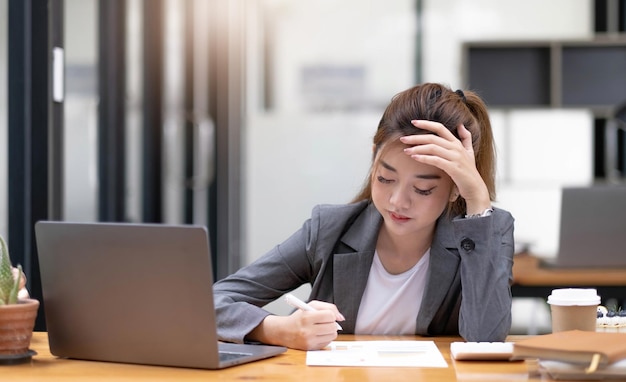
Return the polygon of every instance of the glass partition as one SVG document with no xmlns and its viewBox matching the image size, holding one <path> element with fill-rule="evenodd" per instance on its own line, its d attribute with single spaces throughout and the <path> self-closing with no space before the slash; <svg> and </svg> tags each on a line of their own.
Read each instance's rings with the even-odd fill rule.
<svg viewBox="0 0 626 382">
<path fill-rule="evenodd" d="M 64 187 L 63 216 L 64 220 L 79 221 L 97 221 L 97 186 L 98 182 L 97 163 L 98 75 L 97 69 L 98 49 L 97 31 L 98 25 L 98 0 L 65 0 L 65 69 L 66 74 L 64 112 L 65 119 L 64 126 Z"/>
</svg>

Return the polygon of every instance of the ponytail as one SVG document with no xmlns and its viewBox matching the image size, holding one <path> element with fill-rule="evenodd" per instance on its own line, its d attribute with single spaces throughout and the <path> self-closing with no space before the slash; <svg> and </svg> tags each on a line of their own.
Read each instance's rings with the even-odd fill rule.
<svg viewBox="0 0 626 382">
<path fill-rule="evenodd" d="M 488 189 L 491 201 L 495 201 L 496 197 L 495 183 L 496 163 L 496 153 L 492 128 L 486 106 L 482 99 L 475 93 L 470 91 L 466 91 L 467 107 L 475 118 L 477 123 L 477 127 L 480 128 L 480 134 L 478 134 L 479 139 L 473 146 L 475 153 L 476 166 Z"/>
</svg>

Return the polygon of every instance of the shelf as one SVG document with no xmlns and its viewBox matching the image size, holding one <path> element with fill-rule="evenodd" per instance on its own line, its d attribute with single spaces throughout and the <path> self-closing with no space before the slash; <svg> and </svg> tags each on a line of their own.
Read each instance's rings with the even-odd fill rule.
<svg viewBox="0 0 626 382">
<path fill-rule="evenodd" d="M 466 43 L 463 48 L 463 81 L 465 87 L 477 91 L 491 108 L 519 108 L 538 107 L 567 108 L 571 107 L 591 109 L 596 115 L 609 115 L 615 106 L 626 102 L 626 36 L 618 35 L 611 38 L 603 37 L 592 40 L 485 42 Z"/>
<path fill-rule="evenodd" d="M 602 106 L 622 104 L 626 99 L 626 46 L 603 45 L 605 46 L 562 46 L 562 84 L 561 90 L 563 106 L 578 106 L 593 105 Z"/>
<path fill-rule="evenodd" d="M 490 106 L 506 106 L 510 105 L 525 106 L 550 106 L 550 48 L 545 46 L 499 47 L 478 46 L 470 48 L 468 55 L 468 70 L 469 88 L 478 92 Z"/>
</svg>

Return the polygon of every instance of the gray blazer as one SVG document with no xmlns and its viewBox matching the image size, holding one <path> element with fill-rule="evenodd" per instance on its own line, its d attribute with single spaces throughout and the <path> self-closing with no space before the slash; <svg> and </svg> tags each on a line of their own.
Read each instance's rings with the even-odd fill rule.
<svg viewBox="0 0 626 382">
<path fill-rule="evenodd" d="M 218 324 L 218 335 L 221 340 L 240 343 L 269 313 L 261 307 L 307 282 L 313 287 L 309 298 L 334 303 L 347 320 L 341 323 L 344 333 L 353 333 L 361 300 L 372 263 L 382 217 L 369 201 L 343 205 L 321 205 L 314 208 L 311 216 L 296 233 L 253 263 L 214 284 L 214 293 Z M 416 335 L 443 335 L 460 334 L 466 341 L 503 341 L 509 332 L 511 323 L 511 284 L 514 246 L 513 231 L 514 218 L 506 211 L 496 208 L 491 216 L 470 219 L 460 218 L 450 219 L 445 213 L 439 218 L 431 248 L 427 285 L 416 322 Z"/>
</svg>

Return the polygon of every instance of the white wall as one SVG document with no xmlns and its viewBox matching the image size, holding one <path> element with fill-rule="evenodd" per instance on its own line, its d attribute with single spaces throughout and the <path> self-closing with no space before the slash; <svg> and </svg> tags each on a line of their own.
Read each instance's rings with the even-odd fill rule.
<svg viewBox="0 0 626 382">
<path fill-rule="evenodd" d="M 307 67 L 319 65 L 341 68 L 347 66 L 363 69 L 365 74 L 361 104 L 385 106 L 389 97 L 412 83 L 414 76 L 416 17 L 414 0 L 344 0 L 288 1 L 274 1 L 269 13 L 273 21 L 269 29 L 276 60 L 274 69 L 276 105 L 279 110 L 288 112 L 306 110 L 307 106 L 302 93 L 302 70 Z M 329 99 L 334 94 L 328 94 Z"/>
<path fill-rule="evenodd" d="M 380 115 L 373 113 L 354 115 L 339 114 L 335 115 L 314 114 L 287 114 L 259 115 L 248 120 L 250 127 L 243 150 L 247 154 L 245 202 L 248 262 L 264 253 L 296 231 L 309 216 L 314 205 L 322 203 L 347 203 L 356 195 L 366 177 L 372 153 L 371 141 Z"/>
<path fill-rule="evenodd" d="M 593 116 L 589 110 L 544 110 L 492 111 L 492 120 L 498 153 L 498 197 L 495 205 L 510 211 L 515 217 L 515 238 L 519 248 L 526 247 L 538 255 L 544 257 L 554 257 L 558 250 L 558 240 L 560 217 L 561 190 L 562 186 L 585 185 L 592 181 L 593 169 L 592 165 L 593 157 Z"/>
</svg>

